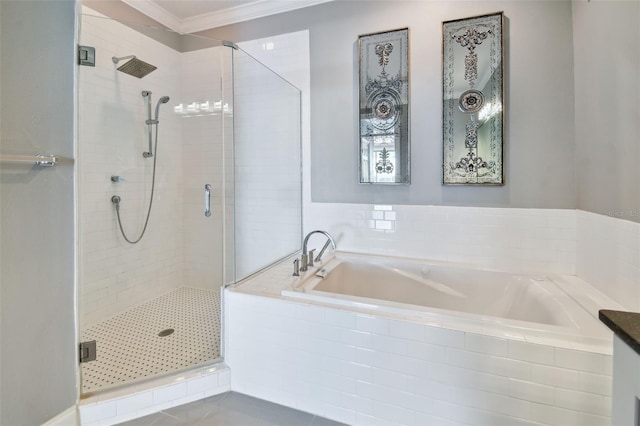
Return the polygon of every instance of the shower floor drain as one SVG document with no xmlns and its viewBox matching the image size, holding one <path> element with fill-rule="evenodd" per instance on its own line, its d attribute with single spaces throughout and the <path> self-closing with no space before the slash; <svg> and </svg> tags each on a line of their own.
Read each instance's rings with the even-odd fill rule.
<svg viewBox="0 0 640 426">
<path fill-rule="evenodd" d="M 166 329 L 159 332 L 158 335 L 160 337 L 165 337 L 170 335 L 174 333 L 175 330 L 171 328 L 167 329 Z"/>
</svg>

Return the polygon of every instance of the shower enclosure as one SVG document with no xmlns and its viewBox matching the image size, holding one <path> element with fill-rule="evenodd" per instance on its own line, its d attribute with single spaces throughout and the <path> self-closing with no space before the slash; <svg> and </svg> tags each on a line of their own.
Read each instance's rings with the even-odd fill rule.
<svg viewBox="0 0 640 426">
<path fill-rule="evenodd" d="M 95 66 L 78 66 L 78 124 L 79 332 L 82 342 L 96 342 L 96 360 L 82 363 L 82 391 L 85 395 L 128 383 L 220 361 L 224 354 L 221 345 L 221 289 L 254 273 L 301 248 L 300 91 L 231 43 L 119 22 L 85 7 L 81 17 L 79 45 L 95 49 Z M 80 56 L 90 62 L 92 55 Z"/>
</svg>

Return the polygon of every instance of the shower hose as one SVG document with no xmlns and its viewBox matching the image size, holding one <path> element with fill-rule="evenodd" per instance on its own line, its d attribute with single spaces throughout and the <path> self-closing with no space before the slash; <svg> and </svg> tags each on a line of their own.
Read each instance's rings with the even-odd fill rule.
<svg viewBox="0 0 640 426">
<path fill-rule="evenodd" d="M 158 139 L 159 130 L 158 129 L 159 123 L 155 123 L 156 129 L 154 147 L 152 181 L 150 199 L 145 221 L 142 231 L 137 239 L 133 240 L 128 237 L 123 227 L 120 215 L 120 198 L 116 195 L 112 196 L 112 201 L 115 205 L 119 228 L 123 237 L 127 243 L 136 244 L 142 239 L 145 234 L 149 220 L 153 202 L 155 186 L 156 170 Z"/>
</svg>

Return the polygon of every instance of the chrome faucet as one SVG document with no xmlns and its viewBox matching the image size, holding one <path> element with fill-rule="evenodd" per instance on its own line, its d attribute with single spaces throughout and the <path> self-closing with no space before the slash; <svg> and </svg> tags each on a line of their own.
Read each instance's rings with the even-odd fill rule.
<svg viewBox="0 0 640 426">
<path fill-rule="evenodd" d="M 333 238 L 328 232 L 320 230 L 314 230 L 307 234 L 303 242 L 302 256 L 301 259 L 299 271 L 303 272 L 308 270 L 308 267 L 312 267 L 314 263 L 313 253 L 315 249 L 308 252 L 307 247 L 308 241 L 311 236 L 316 233 L 320 233 L 326 236 L 328 239 L 320 253 L 315 259 L 315 261 L 319 261 L 324 253 L 329 244 L 331 244 L 333 249 L 336 249 L 336 244 Z"/>
</svg>

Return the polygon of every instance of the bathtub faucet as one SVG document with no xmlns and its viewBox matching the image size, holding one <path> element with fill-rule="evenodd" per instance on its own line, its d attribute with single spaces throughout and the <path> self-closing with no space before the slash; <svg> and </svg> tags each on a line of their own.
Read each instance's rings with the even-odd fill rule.
<svg viewBox="0 0 640 426">
<path fill-rule="evenodd" d="M 307 234 L 304 240 L 303 244 L 303 248 L 299 271 L 304 271 L 308 270 L 308 267 L 312 267 L 314 264 L 313 249 L 309 253 L 307 250 L 307 246 L 310 236 L 316 233 L 320 233 L 326 236 L 328 239 L 318 256 L 315 259 L 315 261 L 319 261 L 330 243 L 332 247 L 335 251 L 336 244 L 333 238 L 328 232 L 320 230 L 314 230 Z"/>
</svg>

